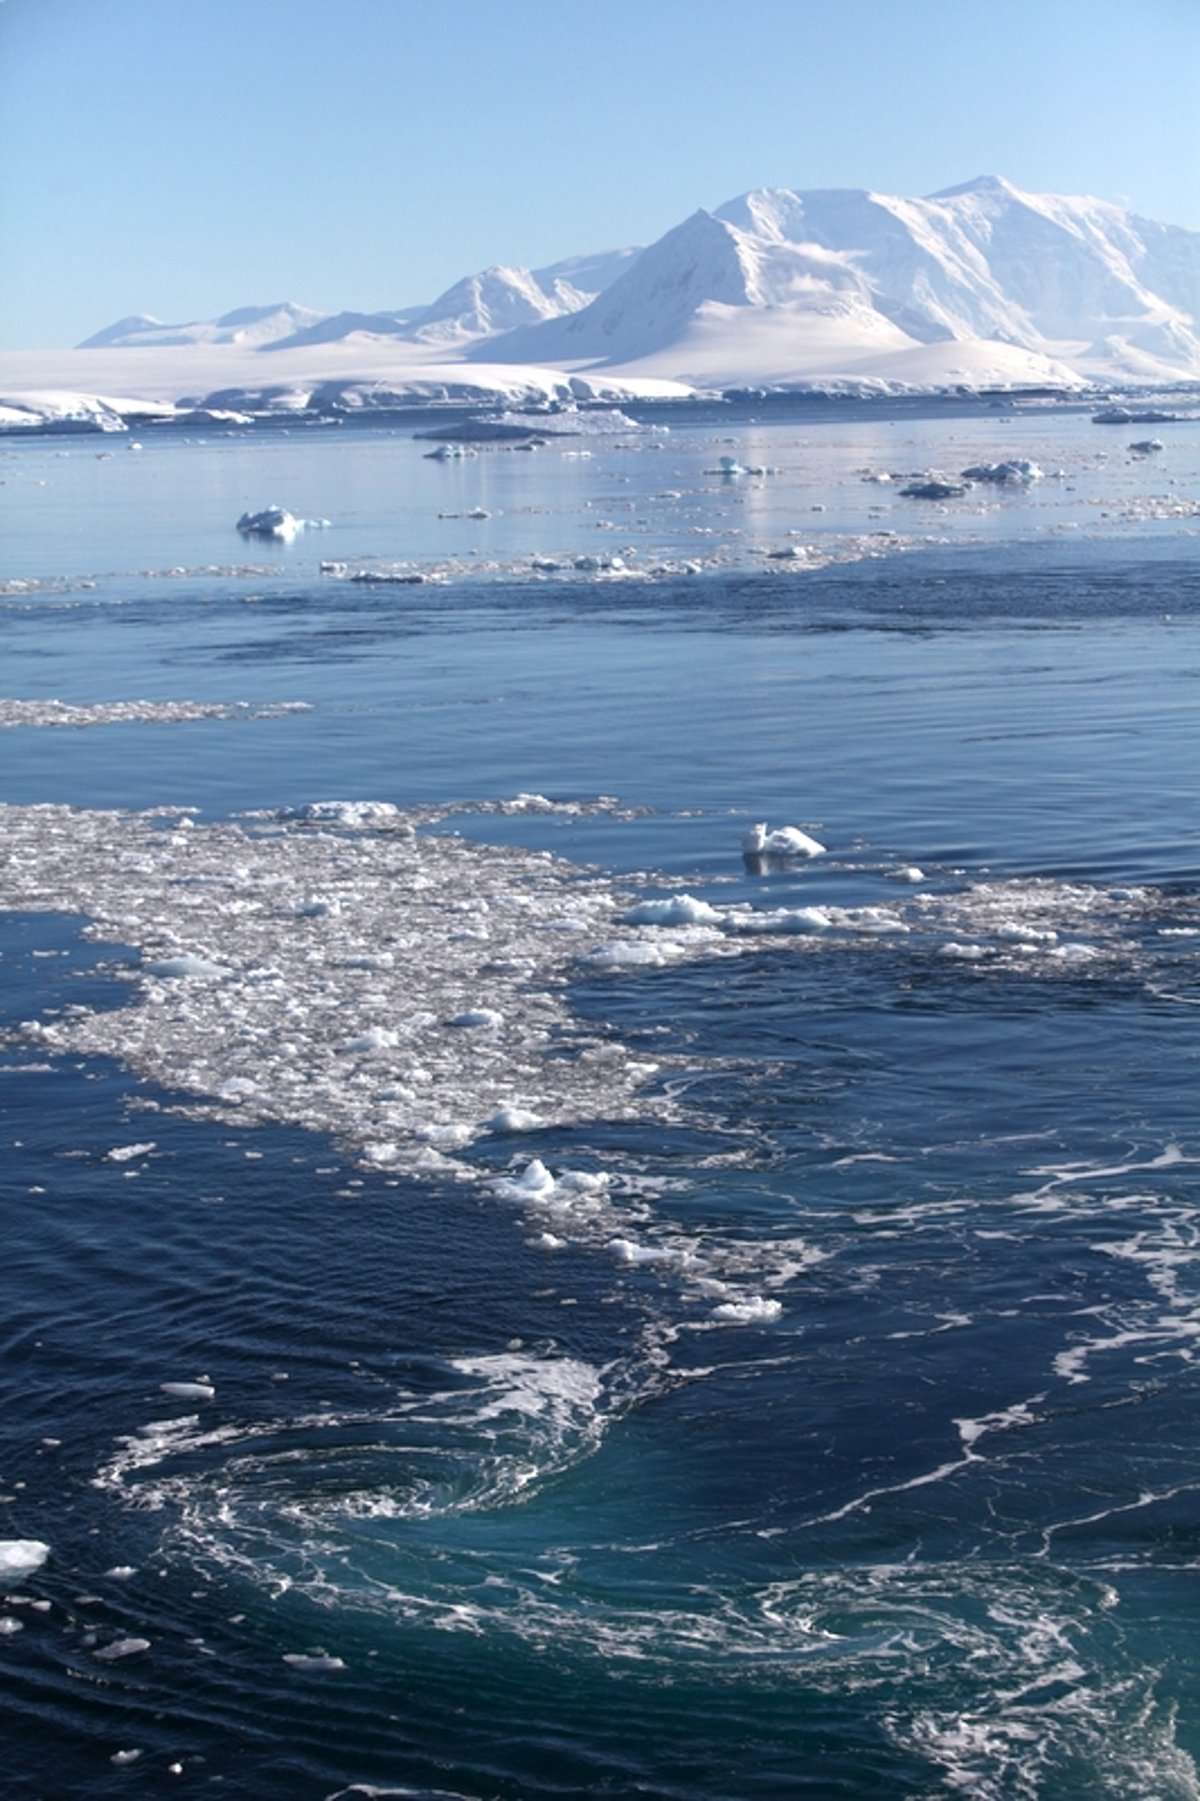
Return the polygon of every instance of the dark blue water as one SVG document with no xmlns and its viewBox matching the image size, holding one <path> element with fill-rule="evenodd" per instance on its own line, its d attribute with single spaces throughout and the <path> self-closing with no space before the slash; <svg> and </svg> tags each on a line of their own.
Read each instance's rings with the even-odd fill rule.
<svg viewBox="0 0 1200 1801">
<path fill-rule="evenodd" d="M 1196 1162 L 1198 584 L 1192 539 L 1181 533 L 1030 543 L 1015 528 L 1001 543 L 938 546 L 784 578 L 754 568 L 616 584 L 460 578 L 442 588 L 385 591 L 305 576 L 138 578 L 10 596 L 0 617 L 8 697 L 88 705 L 96 723 L 3 731 L 4 1394 L 0 1538 L 45 1548 L 9 1556 L 0 1651 L 7 1793 L 24 1797 L 136 1795 L 778 1798 L 1195 1796 L 1200 1740 L 1194 1625 L 1200 1510 L 1195 1434 L 1200 1271 Z M 325 1055 L 371 1015 L 348 940 L 271 896 L 333 894 L 333 928 L 380 947 L 397 1082 L 468 1126 L 444 1166 L 364 1156 L 373 1065 Z M 433 986 L 491 980 L 470 935 L 513 919 L 505 1004 L 546 1031 L 521 1040 L 522 1098 L 548 1117 L 529 1133 L 480 1130 L 470 1107 L 508 1045 L 435 1020 L 405 1038 Z M 413 809 L 417 840 L 235 820 L 335 796 Z M 279 965 L 277 1024 L 239 979 L 138 975 L 167 945 L 242 965 Z M 740 836 L 753 820 L 803 825 L 829 848 L 814 862 L 746 862 Z M 715 910 L 712 927 L 622 925 L 627 896 L 689 894 Z M 243 715 L 103 724 L 109 702 L 250 702 Z M 631 1092 L 573 1069 L 658 1065 Z M 149 807 L 195 808 L 190 833 L 137 821 Z M 596 909 L 553 956 L 576 891 Z M 110 530 L 139 564 L 133 514 Z M 267 1071 L 249 1099 L 222 1085 Z M 550 877 L 544 851 L 587 874 Z"/>
</svg>

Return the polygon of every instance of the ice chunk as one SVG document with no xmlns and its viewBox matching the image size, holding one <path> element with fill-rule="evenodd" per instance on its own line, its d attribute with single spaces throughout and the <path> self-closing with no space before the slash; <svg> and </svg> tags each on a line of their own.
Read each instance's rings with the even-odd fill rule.
<svg viewBox="0 0 1200 1801">
<path fill-rule="evenodd" d="M 300 532 L 306 529 L 325 529 L 331 523 L 326 519 L 306 519 L 298 517 L 285 508 L 273 504 L 256 513 L 245 512 L 238 520 L 236 529 L 244 536 L 253 536 L 289 542 Z"/>
<path fill-rule="evenodd" d="M 212 1400 L 215 1394 L 215 1387 L 208 1382 L 198 1381 L 172 1381 L 159 1384 L 160 1390 L 173 1398 L 195 1400 Z"/>
<path fill-rule="evenodd" d="M 123 1146 L 115 1147 L 106 1152 L 106 1161 L 122 1163 L 153 1152 L 156 1147 L 155 1140 Z"/>
<path fill-rule="evenodd" d="M 239 517 L 236 529 L 245 536 L 256 536 L 289 541 L 302 529 L 303 522 L 286 509 L 276 505 L 271 505 L 256 513 L 246 512 Z"/>
<path fill-rule="evenodd" d="M 469 1009 L 452 1016 L 447 1023 L 452 1026 L 463 1028 L 499 1028 L 503 1023 L 503 1015 L 495 1009 L 487 1008 Z"/>
<path fill-rule="evenodd" d="M 281 809 L 279 818 L 315 825 L 325 825 L 346 829 L 367 829 L 400 828 L 410 835 L 412 828 L 401 817 L 399 809 L 392 803 L 380 801 L 351 801 L 329 800 L 309 803 L 301 806 Z"/>
<path fill-rule="evenodd" d="M 716 925 L 721 923 L 721 914 L 710 905 L 687 894 L 682 894 L 667 899 L 646 901 L 638 904 L 623 916 L 622 923 L 629 925 L 660 925 L 673 926 L 699 924 Z"/>
<path fill-rule="evenodd" d="M 969 483 L 949 481 L 937 477 L 913 482 L 900 489 L 900 494 L 904 497 L 938 501 L 963 497 L 968 491 Z"/>
<path fill-rule="evenodd" d="M 323 1653 L 304 1654 L 300 1653 L 283 1654 L 282 1660 L 292 1668 L 302 1673 L 321 1674 L 340 1671 L 346 1668 L 344 1660 L 339 1657 Z"/>
<path fill-rule="evenodd" d="M 152 1642 L 139 1636 L 128 1636 L 116 1640 L 96 1650 L 93 1654 L 97 1661 L 114 1662 L 149 1651 Z"/>
<path fill-rule="evenodd" d="M 359 1054 L 373 1054 L 380 1051 L 396 1047 L 400 1041 L 400 1034 L 392 1028 L 372 1027 L 345 1042 L 344 1048 L 347 1052 Z"/>
<path fill-rule="evenodd" d="M 546 1198 L 554 1192 L 556 1186 L 554 1176 L 539 1159 L 533 1159 L 519 1176 L 499 1179 L 492 1184 L 493 1192 L 502 1198 L 510 1199 L 520 1202 Z"/>
<path fill-rule="evenodd" d="M 542 1128 L 545 1122 L 540 1115 L 513 1105 L 506 1105 L 497 1110 L 486 1122 L 488 1130 L 496 1133 L 515 1134 L 536 1131 Z"/>
<path fill-rule="evenodd" d="M 685 954 L 684 947 L 675 940 L 653 941 L 611 941 L 598 946 L 581 960 L 596 967 L 613 969 L 643 967 L 659 968 Z"/>
<path fill-rule="evenodd" d="M 170 979 L 182 979 L 193 978 L 209 979 L 229 977 L 233 972 L 230 967 L 198 954 L 187 953 L 178 956 L 153 960 L 143 966 L 148 974 Z"/>
<path fill-rule="evenodd" d="M 681 1253 L 675 1249 L 644 1245 L 628 1238 L 615 1238 L 609 1241 L 608 1249 L 619 1261 L 632 1265 L 673 1262 L 679 1262 Z"/>
<path fill-rule="evenodd" d="M 781 827 L 769 832 L 764 822 L 752 826 L 744 835 L 742 841 L 743 854 L 750 857 L 812 857 L 824 854 L 826 847 L 799 828 L 792 826 Z"/>
<path fill-rule="evenodd" d="M 778 1319 L 782 1312 L 782 1304 L 777 1300 L 755 1295 L 724 1302 L 713 1309 L 713 1318 L 735 1323 L 752 1323 Z"/>
<path fill-rule="evenodd" d="M 1042 479 L 1044 473 L 1037 463 L 1027 459 L 1011 459 L 1011 460 L 974 465 L 960 472 L 967 482 L 980 482 L 998 485 L 1025 486 Z"/>
<path fill-rule="evenodd" d="M 21 1581 L 41 1567 L 49 1556 L 50 1546 L 40 1540 L 0 1539 L 0 1580 L 7 1584 Z"/>
</svg>

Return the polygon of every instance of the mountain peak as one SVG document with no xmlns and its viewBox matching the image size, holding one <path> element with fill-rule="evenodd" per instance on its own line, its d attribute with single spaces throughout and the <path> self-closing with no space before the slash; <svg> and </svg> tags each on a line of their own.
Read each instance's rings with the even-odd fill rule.
<svg viewBox="0 0 1200 1801">
<path fill-rule="evenodd" d="M 1020 192 L 1006 178 L 995 175 L 983 174 L 965 183 L 940 190 L 929 196 L 930 200 L 942 200 L 956 198 L 972 194 L 990 194 L 1015 196 Z"/>
</svg>

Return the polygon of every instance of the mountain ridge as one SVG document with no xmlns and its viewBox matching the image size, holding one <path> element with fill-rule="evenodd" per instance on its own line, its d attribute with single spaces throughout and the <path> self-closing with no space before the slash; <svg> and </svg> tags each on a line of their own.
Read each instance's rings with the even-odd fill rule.
<svg viewBox="0 0 1200 1801">
<path fill-rule="evenodd" d="M 322 315 L 290 303 L 238 310 L 213 321 L 173 327 L 139 314 L 117 322 L 79 348 L 239 343 L 267 352 L 324 344 L 388 345 L 417 359 L 434 354 L 462 361 L 637 372 L 705 385 L 752 380 L 787 386 L 821 377 L 871 375 L 883 358 L 952 370 L 963 360 L 994 372 L 996 379 L 1067 379 L 1200 380 L 1200 232 L 1147 220 L 1113 203 L 1090 198 L 1025 192 L 1000 176 L 985 175 L 918 199 L 867 189 L 753 188 L 710 211 L 700 207 L 646 247 L 571 257 L 536 271 L 500 264 L 464 277 L 427 305 L 384 312 Z"/>
</svg>

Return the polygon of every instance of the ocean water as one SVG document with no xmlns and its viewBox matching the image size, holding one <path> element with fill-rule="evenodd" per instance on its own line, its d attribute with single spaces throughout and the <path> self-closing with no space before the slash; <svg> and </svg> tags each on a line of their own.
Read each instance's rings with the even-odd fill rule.
<svg viewBox="0 0 1200 1801">
<path fill-rule="evenodd" d="M 1200 422 L 1165 424 L 1150 456 L 1068 407 L 750 417 L 750 408 L 436 463 L 408 426 L 1 446 L 0 999 L 4 1205 L 0 1610 L 5 1793 L 18 1797 L 663 1797 L 1063 1801 L 1200 1795 L 1197 1073 Z M 1032 456 L 1046 479 L 939 505 L 900 498 L 901 475 Z M 284 544 L 240 540 L 233 521 L 274 501 L 327 523 Z M 743 854 L 753 824 L 797 825 L 825 846 L 814 858 Z"/>
</svg>

